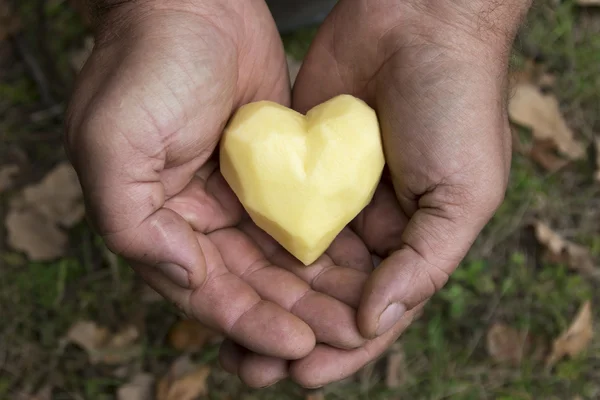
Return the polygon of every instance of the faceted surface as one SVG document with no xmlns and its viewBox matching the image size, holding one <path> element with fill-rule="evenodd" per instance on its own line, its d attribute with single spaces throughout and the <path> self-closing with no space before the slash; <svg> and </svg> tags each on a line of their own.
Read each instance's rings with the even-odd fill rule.
<svg viewBox="0 0 600 400">
<path fill-rule="evenodd" d="M 341 95 L 313 108 L 305 116 L 275 103 L 265 101 L 248 104 L 240 108 L 226 128 L 220 150 L 221 172 L 255 223 L 304 264 L 309 265 L 322 255 L 341 230 L 370 202 L 383 170 L 384 158 L 377 115 L 365 102 L 348 95 Z"/>
</svg>

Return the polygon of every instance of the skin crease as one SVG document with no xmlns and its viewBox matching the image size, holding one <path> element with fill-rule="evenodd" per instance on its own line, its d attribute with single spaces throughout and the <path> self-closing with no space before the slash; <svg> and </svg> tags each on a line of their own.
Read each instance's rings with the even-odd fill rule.
<svg viewBox="0 0 600 400">
<path fill-rule="evenodd" d="M 281 41 L 263 0 L 252 0 L 230 7 L 227 1 L 203 0 L 162 2 L 150 0 L 119 4 L 100 18 L 97 46 L 81 74 L 68 114 L 66 148 L 80 178 L 92 225 L 102 234 L 110 249 L 128 258 L 136 271 L 155 289 L 179 306 L 186 314 L 222 331 L 230 338 L 222 346 L 220 357 L 223 367 L 254 387 L 264 387 L 289 377 L 305 387 L 316 387 L 345 378 L 379 356 L 400 335 L 431 296 L 441 288 L 503 198 L 510 166 L 510 138 L 505 105 L 508 53 L 515 31 L 530 4 L 521 1 L 459 0 L 434 1 L 342 0 L 320 29 L 295 83 L 292 106 L 302 112 L 342 92 L 363 98 L 378 111 L 388 167 L 373 201 L 310 269 L 305 268 L 248 219 L 211 158 L 225 122 L 239 105 L 266 98 L 290 106 L 289 84 Z M 371 253 L 385 260 L 373 271 Z M 379 315 L 391 304 L 395 305 L 387 321 Z"/>
</svg>

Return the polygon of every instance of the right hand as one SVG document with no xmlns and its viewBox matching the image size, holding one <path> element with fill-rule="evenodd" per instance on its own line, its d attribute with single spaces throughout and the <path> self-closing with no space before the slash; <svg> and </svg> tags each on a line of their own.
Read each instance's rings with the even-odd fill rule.
<svg viewBox="0 0 600 400">
<path fill-rule="evenodd" d="M 81 182 L 91 224 L 102 236 L 110 250 L 125 257 L 146 282 L 192 317 L 222 332 L 233 341 L 258 354 L 285 360 L 302 358 L 312 351 L 317 341 L 344 348 L 356 348 L 365 342 L 355 326 L 355 309 L 332 297 L 312 290 L 311 285 L 291 272 L 274 266 L 265 254 L 238 226 L 245 219 L 243 209 L 221 175 L 212 157 L 226 122 L 238 107 L 251 101 L 270 100 L 290 106 L 290 88 L 287 68 L 281 40 L 264 0 L 234 1 L 203 1 L 201 5 L 188 1 L 147 1 L 126 3 L 112 10 L 104 18 L 106 23 L 97 36 L 96 46 L 81 74 L 69 109 L 66 147 Z M 251 375 L 257 371 L 239 369 L 238 374 L 254 386 L 266 385 L 281 378 L 261 375 L 258 380 Z M 365 247 L 362 256 L 354 259 L 370 259 Z"/>
</svg>

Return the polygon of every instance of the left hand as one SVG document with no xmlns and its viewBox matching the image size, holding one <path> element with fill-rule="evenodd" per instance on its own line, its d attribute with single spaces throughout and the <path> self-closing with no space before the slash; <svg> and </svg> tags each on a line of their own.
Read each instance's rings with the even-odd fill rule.
<svg viewBox="0 0 600 400">
<path fill-rule="evenodd" d="M 506 108 L 508 59 L 516 31 L 529 6 L 528 1 L 450 0 L 436 2 L 380 0 L 367 3 L 356 0 L 342 0 L 321 27 L 298 76 L 294 90 L 293 107 L 302 112 L 341 93 L 348 93 L 363 99 L 377 110 L 381 124 L 387 169 L 372 202 L 334 242 L 334 247 L 312 267 L 304 269 L 259 230 L 249 226 L 246 231 L 278 265 L 285 267 L 311 283 L 312 287 L 357 308 L 357 322 L 361 334 L 370 340 L 359 349 L 341 350 L 321 343 L 305 358 L 292 362 L 256 355 L 230 342 L 224 343 L 221 353 L 222 365 L 231 372 L 255 371 L 244 379 L 248 385 L 261 387 L 276 382 L 263 378 L 268 376 L 289 377 L 306 387 L 317 387 L 349 376 L 382 354 L 399 336 L 427 300 L 443 286 L 502 201 L 507 184 L 511 158 L 510 131 Z M 358 235 L 369 251 L 385 260 L 372 272 L 337 268 L 325 274 L 321 272 L 340 256 L 353 250 L 346 238 Z"/>
</svg>

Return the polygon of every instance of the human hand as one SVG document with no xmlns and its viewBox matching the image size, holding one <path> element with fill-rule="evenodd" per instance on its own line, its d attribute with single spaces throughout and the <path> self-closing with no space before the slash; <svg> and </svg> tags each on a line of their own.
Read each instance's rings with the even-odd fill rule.
<svg viewBox="0 0 600 400">
<path fill-rule="evenodd" d="M 358 347 L 364 342 L 355 325 L 355 311 L 343 302 L 317 292 L 298 277 L 269 263 L 259 249 L 237 227 L 245 217 L 241 206 L 220 174 L 212 156 L 223 128 L 233 111 L 244 103 L 266 99 L 289 105 L 289 79 L 281 41 L 264 1 L 160 1 L 147 0 L 131 2 L 115 1 L 102 18 L 94 51 L 81 74 L 69 109 L 66 146 L 83 188 L 89 219 L 111 250 L 125 257 L 146 282 L 190 316 L 216 329 L 256 353 L 286 359 L 299 359 L 312 351 L 317 341 L 344 348 Z"/>
<path fill-rule="evenodd" d="M 372 1 L 342 0 L 321 27 L 297 78 L 294 90 L 293 107 L 302 112 L 338 94 L 348 93 L 364 99 L 377 110 L 381 124 L 387 168 L 373 201 L 351 224 L 352 232 L 359 236 L 368 250 L 385 260 L 365 280 L 362 296 L 322 283 L 318 290 L 346 300 L 357 307 L 357 323 L 363 336 L 370 339 L 363 347 L 350 351 L 319 344 L 307 357 L 289 364 L 267 357 L 259 357 L 238 346 L 227 344 L 222 351 L 222 363 L 230 370 L 251 364 L 272 376 L 289 376 L 304 386 L 315 387 L 347 377 L 381 354 L 410 323 L 416 311 L 445 283 L 503 199 L 510 167 L 511 147 L 506 105 L 508 58 L 516 30 L 530 3 L 515 1 L 469 0 L 431 2 L 382 0 Z M 338 241 L 337 248 L 341 253 L 352 248 Z M 345 282 L 331 273 L 327 282 Z"/>
</svg>

